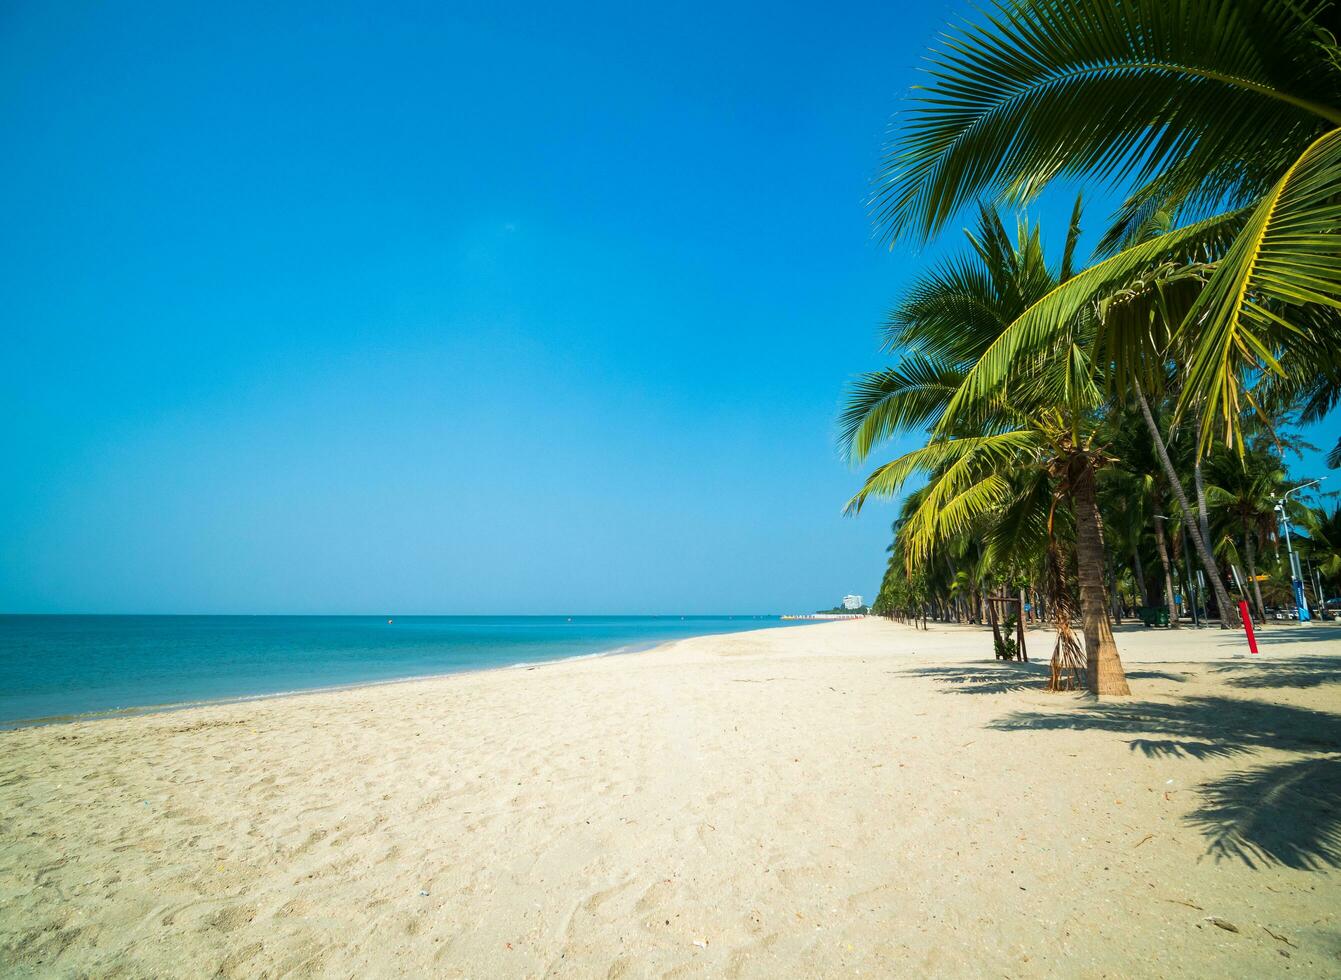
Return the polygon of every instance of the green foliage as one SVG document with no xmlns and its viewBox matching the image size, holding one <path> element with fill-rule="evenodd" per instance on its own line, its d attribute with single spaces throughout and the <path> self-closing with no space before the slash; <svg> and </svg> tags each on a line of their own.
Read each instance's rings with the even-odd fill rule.
<svg viewBox="0 0 1341 980">
<path fill-rule="evenodd" d="M 928 84 L 916 91 L 892 136 L 873 202 L 874 217 L 891 237 L 907 234 L 924 237 L 938 231 L 962 206 L 983 198 L 1027 199 L 1057 177 L 1134 178 L 1137 186 L 1122 208 L 1118 228 L 1146 219 L 1156 205 L 1212 206 L 1225 201 L 1246 205 L 1262 196 L 1311 141 L 1341 123 L 1341 74 L 1335 65 L 1335 40 L 1322 26 L 1335 19 L 1329 3 L 1315 0 L 997 0 L 969 22 L 947 28 L 937 49 L 929 53 Z"/>
<path fill-rule="evenodd" d="M 1341 205 L 1341 57 L 1334 34 L 1336 7 L 1326 0 L 1000 0 L 948 34 L 931 57 L 930 80 L 896 129 L 874 201 L 875 217 L 889 235 L 930 236 L 965 205 L 984 196 L 1021 201 L 1059 177 L 1135 180 L 1103 245 L 1112 256 L 1065 280 L 1011 322 L 968 374 L 936 428 L 947 432 L 964 412 L 1027 381 L 1055 349 L 1078 343 L 1109 384 L 1125 393 L 1134 378 L 1151 381 L 1170 357 L 1185 366 L 1176 409 L 1201 418 L 1200 453 L 1215 439 L 1240 446 L 1244 411 L 1258 409 L 1250 391 L 1265 373 L 1302 386 L 1319 370 L 1341 377 L 1341 318 L 1317 312 L 1341 310 L 1341 268 L 1336 231 Z M 1177 229 L 1174 223 L 1218 211 L 1216 215 Z M 1078 338 L 1075 331 L 1091 316 L 1099 321 Z"/>
<path fill-rule="evenodd" d="M 998 583 L 1040 580 L 1049 539 L 1069 544 L 1073 531 L 1067 509 L 1055 507 L 1075 473 L 1099 471 L 1108 581 L 1133 600 L 1158 574 L 1153 532 L 1159 520 L 1179 561 L 1201 536 L 1180 522 L 1203 481 L 1211 543 L 1224 562 L 1280 565 L 1263 557 L 1275 534 L 1269 495 L 1287 486 L 1284 460 L 1294 414 L 1315 422 L 1341 401 L 1341 61 L 1335 0 L 997 0 L 945 34 L 930 58 L 929 78 L 895 128 L 873 201 L 875 219 L 889 238 L 926 239 L 968 205 L 979 208 L 965 251 L 916 278 L 888 318 L 883 339 L 899 363 L 856 380 L 839 423 L 844 453 L 858 463 L 898 432 L 925 431 L 926 444 L 874 469 L 847 508 L 857 513 L 870 498 L 904 497 L 877 609 L 899 612 L 926 603 L 952 604 L 959 614 Z M 1039 229 L 1019 221 L 1013 236 L 990 202 L 1027 200 L 1057 178 L 1090 178 L 1123 185 L 1126 195 L 1089 267 L 1075 260 L 1082 213 L 1077 199 L 1058 265 L 1047 262 Z M 1310 535 L 1300 548 L 1341 586 L 1341 517 L 1292 503 L 1294 520 Z M 1132 402 L 1147 404 L 1175 472 L 1169 474 Z M 1341 440 L 1328 461 L 1341 466 Z"/>
</svg>

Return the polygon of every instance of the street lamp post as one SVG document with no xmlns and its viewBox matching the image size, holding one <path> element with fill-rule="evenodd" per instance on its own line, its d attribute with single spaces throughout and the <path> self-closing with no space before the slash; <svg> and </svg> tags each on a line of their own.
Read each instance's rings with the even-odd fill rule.
<svg viewBox="0 0 1341 980">
<path fill-rule="evenodd" d="M 1272 499 L 1276 501 L 1274 509 L 1279 516 L 1286 542 L 1298 618 L 1299 622 L 1310 622 L 1310 616 L 1303 585 L 1299 557 L 1293 548 L 1289 520 L 1286 507 L 1290 495 L 1298 491 L 1319 484 L 1321 480 L 1312 480 L 1285 491 L 1278 500 L 1273 492 Z"/>
</svg>

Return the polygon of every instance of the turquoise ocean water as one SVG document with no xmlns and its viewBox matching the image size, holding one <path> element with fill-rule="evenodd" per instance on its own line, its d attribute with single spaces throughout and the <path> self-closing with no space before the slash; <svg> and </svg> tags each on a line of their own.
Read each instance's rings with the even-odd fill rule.
<svg viewBox="0 0 1341 980">
<path fill-rule="evenodd" d="M 631 651 L 690 636 L 804 625 L 770 616 L 551 617 L 437 616 L 383 617 L 337 616 L 82 616 L 0 615 L 0 726 L 95 713 L 248 697 L 556 660 L 578 656 Z"/>
</svg>

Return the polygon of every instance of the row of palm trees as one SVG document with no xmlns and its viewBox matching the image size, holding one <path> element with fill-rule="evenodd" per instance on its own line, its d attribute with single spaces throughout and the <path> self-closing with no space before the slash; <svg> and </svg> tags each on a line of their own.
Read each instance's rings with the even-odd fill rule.
<svg viewBox="0 0 1341 980">
<path fill-rule="evenodd" d="M 897 364 L 855 382 L 840 423 L 845 450 L 858 462 L 897 434 L 922 432 L 925 444 L 875 469 L 849 504 L 855 513 L 869 497 L 893 497 L 920 483 L 903 501 L 884 596 L 890 602 L 969 601 L 963 593 L 1043 582 L 1041 606 L 1065 614 L 1077 595 L 1089 689 L 1104 696 L 1129 693 L 1110 623 L 1113 598 L 1129 580 L 1147 601 L 1152 581 L 1174 609 L 1174 567 L 1199 565 L 1223 625 L 1238 625 L 1228 570 L 1242 568 L 1260 613 L 1258 567 L 1274 533 L 1262 495 L 1283 491 L 1287 422 L 1324 417 L 1341 397 L 1341 58 L 1338 5 L 1325 0 L 1000 0 L 973 20 L 948 29 L 931 59 L 929 80 L 896 125 L 874 198 L 876 222 L 891 240 L 926 241 L 968 206 L 978 209 L 964 252 L 918 276 L 889 318 L 884 339 Z M 1058 179 L 1100 181 L 1125 193 L 1090 264 L 1076 260 L 1083 206 L 1078 198 L 1057 261 L 1049 262 L 1040 227 L 1019 220 L 1011 230 L 999 209 L 1022 204 Z"/>
</svg>

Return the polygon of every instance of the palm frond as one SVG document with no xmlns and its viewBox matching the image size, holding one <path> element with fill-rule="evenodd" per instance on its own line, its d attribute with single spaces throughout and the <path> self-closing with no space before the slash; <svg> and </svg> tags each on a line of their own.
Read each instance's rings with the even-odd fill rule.
<svg viewBox="0 0 1341 980">
<path fill-rule="evenodd" d="M 931 358 L 914 354 L 906 357 L 895 367 L 862 375 L 850 385 L 845 407 L 839 418 L 841 447 L 851 461 L 863 461 L 874 447 L 899 431 L 923 427 L 941 414 L 962 380 L 963 372 Z"/>
<path fill-rule="evenodd" d="M 903 455 L 879 467 L 870 474 L 861 489 L 846 505 L 844 513 L 857 514 L 870 496 L 889 498 L 897 495 L 909 479 L 916 475 L 940 473 L 939 484 L 943 486 L 941 497 L 959 492 L 961 485 L 989 472 L 993 464 L 1003 464 L 1017 458 L 1020 453 L 1036 450 L 1038 443 L 1038 433 L 1028 430 L 1015 430 L 996 434 L 952 439 L 936 439 L 927 445 Z"/>
<path fill-rule="evenodd" d="M 1225 441 L 1241 444 L 1240 414 L 1253 405 L 1243 382 L 1267 372 L 1279 375 L 1317 371 L 1315 364 L 1282 364 L 1278 355 L 1296 338 L 1308 338 L 1309 318 L 1299 315 L 1314 306 L 1341 308 L 1341 131 L 1334 129 L 1315 140 L 1260 201 L 1183 322 L 1180 333 L 1190 348 L 1178 409 L 1199 404 L 1203 423 L 1202 451 L 1219 432 Z M 1326 339 L 1312 338 L 1312 346 L 1341 346 L 1341 332 Z"/>
<path fill-rule="evenodd" d="M 1229 240 L 1246 218 L 1246 210 L 1221 215 L 1134 246 L 1073 276 L 1036 302 L 1002 332 L 970 370 L 937 426 L 938 431 L 950 431 L 954 418 L 986 399 L 999 398 L 1010 382 L 1025 377 L 1040 355 L 1072 342 L 1075 337 L 1075 318 L 1096 305 L 1099 299 L 1128 284 L 1140 272 L 1160 263 L 1186 261 Z M 1102 348 L 1104 343 L 1101 329 L 1094 331 L 1092 343 Z"/>
<path fill-rule="evenodd" d="M 989 272 L 980 264 L 964 258 L 957 258 L 943 263 L 914 281 L 898 304 L 889 314 L 884 329 L 884 348 L 899 355 L 918 354 L 948 363 L 962 363 L 973 360 L 1014 316 L 1014 311 L 1003 308 Z"/>
<path fill-rule="evenodd" d="M 1078 194 L 1072 211 L 1062 257 L 1058 278 L 1058 282 L 1064 282 L 1070 279 L 1074 273 L 1074 255 L 1082 232 L 1081 221 L 1083 206 L 1083 194 Z"/>
<path fill-rule="evenodd" d="M 1032 560 L 1039 560 L 1044 556 L 1048 542 L 1048 523 L 1054 501 L 1054 489 L 1046 471 L 1040 467 L 1017 473 L 1013 496 L 986 532 L 986 557 L 989 564 L 1020 567 Z"/>
<path fill-rule="evenodd" d="M 1002 474 L 994 473 L 966 484 L 949 478 L 929 485 L 931 492 L 901 531 L 905 561 L 910 565 L 925 561 L 939 543 L 969 531 L 991 515 L 996 515 L 1014 495 L 1015 491 L 1009 479 Z"/>
<path fill-rule="evenodd" d="M 1317 18 L 1328 7 L 1324 0 L 1081 0 L 997 0 L 981 14 L 981 23 L 966 23 L 946 33 L 929 61 L 930 84 L 915 91 L 912 107 L 895 128 L 872 201 L 873 217 L 891 238 L 907 231 L 924 238 L 938 230 L 966 203 L 981 198 L 1025 200 L 1057 176 L 1088 176 L 1111 181 L 1132 178 L 1142 186 L 1163 175 L 1155 190 L 1163 200 L 1181 200 L 1196 194 L 1241 206 L 1262 193 L 1295 155 L 1324 129 L 1341 125 L 1341 75 L 1319 49 Z"/>
</svg>

